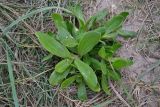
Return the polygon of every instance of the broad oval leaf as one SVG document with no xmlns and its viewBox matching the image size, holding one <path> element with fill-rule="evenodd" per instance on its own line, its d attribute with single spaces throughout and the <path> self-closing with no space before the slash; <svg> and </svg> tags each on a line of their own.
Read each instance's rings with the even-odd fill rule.
<svg viewBox="0 0 160 107">
<path fill-rule="evenodd" d="M 58 30 L 58 37 L 57 37 L 60 41 L 60 42 L 65 39 L 71 36 L 71 35 L 65 28 L 61 27 L 59 27 Z"/>
<path fill-rule="evenodd" d="M 73 38 L 69 32 L 64 28 L 63 27 L 59 27 L 58 36 L 58 38 L 62 44 L 68 47 L 75 47 L 78 43 L 75 38 Z"/>
<path fill-rule="evenodd" d="M 64 39 L 63 38 L 62 43 L 67 47 L 74 47 L 78 45 L 78 42 L 72 37 L 68 37 Z"/>
<path fill-rule="evenodd" d="M 83 58 L 83 62 L 84 62 L 90 66 L 91 64 L 91 62 L 89 58 L 89 55 L 85 55 Z"/>
<path fill-rule="evenodd" d="M 37 32 L 35 34 L 38 38 L 43 47 L 51 53 L 55 55 L 63 58 L 70 57 L 71 56 L 70 53 L 67 48 L 58 42 L 53 36 L 49 36 L 47 33 Z"/>
<path fill-rule="evenodd" d="M 117 57 L 119 58 L 113 58 L 110 60 L 112 64 L 112 66 L 115 67 L 113 68 L 118 70 L 125 67 L 127 67 L 133 64 L 133 61 L 128 59 L 121 58 Z"/>
<path fill-rule="evenodd" d="M 128 12 L 123 12 L 119 14 L 120 15 L 115 16 L 108 21 L 107 21 L 105 25 L 106 31 L 107 34 L 112 32 L 116 30 L 121 27 L 123 23 L 129 14 Z"/>
<path fill-rule="evenodd" d="M 76 32 L 75 37 L 77 41 L 80 41 L 82 39 L 85 33 L 86 32 L 82 29 L 80 29 Z"/>
<path fill-rule="evenodd" d="M 82 82 L 79 82 L 78 87 L 78 91 L 77 95 L 78 93 L 78 98 L 83 101 L 86 100 L 87 100 L 87 94 L 85 85 L 83 81 L 81 81 Z"/>
<path fill-rule="evenodd" d="M 104 92 L 108 95 L 112 94 L 110 92 L 109 85 L 105 74 L 104 76 L 102 73 L 101 84 L 102 88 Z"/>
<path fill-rule="evenodd" d="M 101 34 L 102 37 L 104 35 L 106 31 L 105 27 L 99 27 L 93 31 L 98 32 Z"/>
<path fill-rule="evenodd" d="M 100 90 L 99 84 L 97 78 L 96 74 L 95 73 L 91 67 L 90 66 L 79 59 L 75 59 L 75 61 L 74 62 L 77 68 L 83 77 L 83 78 L 90 89 L 96 92 L 99 92 Z"/>
<path fill-rule="evenodd" d="M 90 60 L 91 64 L 91 66 L 94 68 L 92 69 L 99 70 L 101 69 L 100 63 L 97 59 L 89 57 L 88 60 Z"/>
<path fill-rule="evenodd" d="M 62 16 L 63 15 L 61 15 L 58 13 L 53 13 L 52 16 L 53 21 L 59 22 L 59 23 L 63 21 L 64 20 Z"/>
<path fill-rule="evenodd" d="M 65 79 L 69 72 L 69 68 L 68 70 L 64 71 L 66 72 L 60 73 L 53 71 L 51 75 L 50 74 L 49 83 L 53 86 L 57 85 L 61 82 L 62 82 L 63 79 Z"/>
<path fill-rule="evenodd" d="M 89 56 L 90 55 L 85 55 L 83 58 L 83 62 L 85 62 L 86 63 L 96 71 L 97 70 L 101 70 L 100 64 L 99 60 L 98 60 L 94 58 Z"/>
<path fill-rule="evenodd" d="M 59 62 L 59 63 L 55 65 L 55 71 L 59 73 L 62 73 L 71 65 L 72 61 L 71 59 L 65 59 Z"/>
<path fill-rule="evenodd" d="M 77 29 L 75 25 L 70 21 L 66 21 L 66 24 L 68 32 L 74 37 L 75 37 L 76 29 Z"/>
<path fill-rule="evenodd" d="M 77 75 L 70 77 L 63 81 L 61 85 L 62 90 L 63 89 L 66 88 L 72 84 L 76 79 L 77 77 Z"/>
<path fill-rule="evenodd" d="M 104 60 L 101 60 L 100 67 L 101 65 L 101 70 L 103 74 L 103 75 L 107 75 L 108 74 L 108 70 L 106 64 Z"/>
<path fill-rule="evenodd" d="M 80 41 L 78 47 L 78 51 L 81 56 L 85 55 L 86 54 L 93 49 L 93 48 L 99 41 L 101 37 L 101 34 L 97 32 L 91 31 L 86 33 L 85 33 L 81 40 Z"/>
<path fill-rule="evenodd" d="M 60 27 L 67 28 L 66 23 L 65 23 L 63 18 L 60 14 L 56 13 L 54 13 L 53 15 L 52 13 L 52 17 L 51 15 L 53 22 L 54 20 L 54 23 L 56 26 L 58 28 Z M 58 30 L 59 30 L 60 29 L 58 29 Z"/>
</svg>

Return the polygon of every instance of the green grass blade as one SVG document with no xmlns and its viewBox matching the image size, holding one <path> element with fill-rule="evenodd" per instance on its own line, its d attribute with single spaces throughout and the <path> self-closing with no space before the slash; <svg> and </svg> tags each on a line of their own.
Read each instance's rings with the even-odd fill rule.
<svg viewBox="0 0 160 107">
<path fill-rule="evenodd" d="M 16 91 L 15 82 L 13 74 L 13 72 L 11 60 L 9 56 L 8 50 L 6 50 L 7 56 L 7 62 L 9 75 L 11 87 L 12 87 L 12 96 L 14 101 L 15 107 L 19 107 L 19 104 Z"/>
</svg>

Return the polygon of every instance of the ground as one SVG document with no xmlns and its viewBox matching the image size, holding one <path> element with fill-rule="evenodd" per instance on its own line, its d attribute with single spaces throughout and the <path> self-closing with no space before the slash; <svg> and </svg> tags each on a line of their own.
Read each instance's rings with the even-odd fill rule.
<svg viewBox="0 0 160 107">
<path fill-rule="evenodd" d="M 49 75 L 52 71 L 55 63 L 57 63 L 58 58 L 52 58 L 52 60 L 46 61 L 42 61 L 43 58 L 48 55 L 39 44 L 34 34 L 35 31 L 54 31 L 56 30 L 49 16 L 54 12 L 62 12 L 57 8 L 56 8 L 35 14 L 29 14 L 34 10 L 40 8 L 44 8 L 48 6 L 52 6 L 68 8 L 78 2 L 75 0 L 38 0 L 0 0 L 0 70 L 0 106 L 4 107 L 13 106 L 14 102 L 13 102 L 11 89 L 13 88 L 13 83 L 15 82 L 16 90 L 19 102 L 21 106 L 42 107 L 58 106 L 59 107 L 65 106 L 78 107 L 94 106 L 101 107 L 159 107 L 160 105 L 160 7 L 160 0 L 87 0 L 79 1 L 82 5 L 85 16 L 86 19 L 98 11 L 105 8 L 108 10 L 111 17 L 116 14 L 122 11 L 128 11 L 130 14 L 124 25 L 124 29 L 125 29 L 137 32 L 137 38 L 126 40 L 122 38 L 117 39 L 122 42 L 123 46 L 116 54 L 119 56 L 132 59 L 134 63 L 130 68 L 124 69 L 121 72 L 124 78 L 118 83 L 110 84 L 113 91 L 111 96 L 107 96 L 102 92 L 96 94 L 88 91 L 89 99 L 83 103 L 76 98 L 76 88 L 72 85 L 68 90 L 62 91 L 57 87 L 54 88 L 49 85 L 48 80 Z M 11 77 L 8 71 L 13 71 L 13 74 L 15 81 L 10 81 Z M 13 70 L 8 70 L 9 62 L 13 65 Z M 8 52 L 11 60 L 7 59 L 7 52 Z M 10 28 L 11 23 L 15 25 Z M 27 14 L 29 16 L 22 17 Z M 14 21 L 19 19 L 19 22 Z"/>
</svg>

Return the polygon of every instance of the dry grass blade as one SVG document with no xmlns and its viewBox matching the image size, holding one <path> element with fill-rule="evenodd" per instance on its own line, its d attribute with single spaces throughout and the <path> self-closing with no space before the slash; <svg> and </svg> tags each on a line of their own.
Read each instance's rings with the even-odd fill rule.
<svg viewBox="0 0 160 107">
<path fill-rule="evenodd" d="M 64 8 L 52 6 L 53 7 L 46 7 L 38 9 L 24 15 L 23 15 L 16 20 L 14 21 L 8 26 L 1 30 L 4 32 L 2 33 L 6 35 L 12 27 L 16 25 L 21 21 L 23 21 L 23 20 L 28 18 L 34 15 L 35 14 L 45 11 L 59 8 L 60 9 L 69 13 L 72 13 L 70 11 Z"/>
<path fill-rule="evenodd" d="M 126 106 L 131 107 L 122 97 L 116 90 L 115 88 L 111 82 L 110 80 L 109 83 L 111 88 L 117 96 Z"/>
</svg>

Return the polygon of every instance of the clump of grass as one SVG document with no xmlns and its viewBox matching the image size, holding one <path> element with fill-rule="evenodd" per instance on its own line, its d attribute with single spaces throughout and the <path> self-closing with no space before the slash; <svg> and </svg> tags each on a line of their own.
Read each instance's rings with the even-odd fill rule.
<svg viewBox="0 0 160 107">
<path fill-rule="evenodd" d="M 2 21 L 0 22 L 3 26 L 1 29 L 1 33 L 0 34 L 4 42 L 0 41 L 0 60 L 1 58 L 0 65 L 0 104 L 8 106 L 9 105 L 10 106 L 14 105 L 14 101 L 12 98 L 12 91 L 8 73 L 5 73 L 8 71 L 7 66 L 8 65 L 7 61 L 6 52 L 5 53 L 6 45 L 9 50 L 13 70 L 13 75 L 12 77 L 16 80 L 11 82 L 13 83 L 14 81 L 17 96 L 18 102 L 20 106 L 45 106 L 56 105 L 61 102 L 58 102 L 57 97 L 56 89 L 50 90 L 53 88 L 49 85 L 48 80 L 48 73 L 51 69 L 52 70 L 50 65 L 52 65 L 53 66 L 55 62 L 42 62 L 41 59 L 48 54 L 48 53 L 41 50 L 39 46 L 36 45 L 36 40 L 33 34 L 33 32 L 37 29 L 43 29 L 43 27 L 41 28 L 36 28 L 36 26 L 41 26 L 45 23 L 49 23 L 49 20 L 44 20 L 44 16 L 42 19 L 39 18 L 43 16 L 43 14 L 38 14 L 39 13 L 37 12 L 41 12 L 47 8 L 48 10 L 48 7 L 43 7 L 39 10 L 37 6 L 36 8 L 40 11 L 35 11 L 36 14 L 33 14 L 30 9 L 36 10 L 34 5 L 29 5 L 24 8 L 20 10 L 19 5 L 24 6 L 24 4 L 18 4 L 18 3 L 13 6 L 13 4 L 10 3 L 0 4 L 0 13 L 2 14 L 0 18 Z M 49 10 L 44 13 L 45 14 L 50 15 L 51 7 L 49 12 Z M 9 23 L 13 23 L 9 26 L 14 26 L 12 27 L 8 27 Z M 41 0 L 42 5 L 40 6 L 45 6 Z M 9 30 L 6 30 L 7 33 L 2 32 L 7 29 Z M 50 25 L 50 29 L 54 29 Z M 53 10 L 57 9 L 55 6 Z M 57 60 L 55 57 L 55 61 Z M 40 1 L 37 4 L 39 5 L 41 4 L 38 4 Z M 27 13 L 25 12 L 30 11 Z M 6 44 L 3 43 L 6 42 Z M 25 14 L 24 16 L 22 15 Z M 37 22 L 39 23 L 34 23 Z"/>
</svg>

